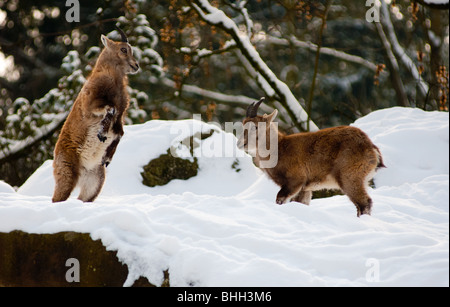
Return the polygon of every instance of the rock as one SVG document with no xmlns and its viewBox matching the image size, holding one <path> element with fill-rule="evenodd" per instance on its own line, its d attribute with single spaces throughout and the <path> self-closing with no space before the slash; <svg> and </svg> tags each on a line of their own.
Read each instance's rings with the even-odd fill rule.
<svg viewBox="0 0 450 307">
<path fill-rule="evenodd" d="M 197 158 L 194 155 L 194 149 L 198 147 L 201 141 L 211 136 L 214 132 L 214 129 L 207 132 L 198 133 L 193 136 L 188 137 L 174 147 L 168 149 L 166 154 L 163 154 L 152 160 L 146 165 L 143 167 L 144 171 L 141 174 L 143 178 L 143 184 L 151 187 L 164 185 L 174 179 L 186 180 L 197 175 L 199 167 Z M 186 159 L 172 155 L 177 151 L 175 147 L 180 147 L 184 146 L 191 155 Z"/>
<path fill-rule="evenodd" d="M 64 232 L 52 234 L 32 234 L 20 231 L 14 231 L 7 233 L 0 233 L 0 287 L 5 286 L 66 286 L 70 287 L 89 286 L 123 286 L 128 274 L 128 267 L 119 261 L 114 251 L 107 251 L 100 240 L 93 240 L 88 233 Z M 135 282 L 133 286 L 152 286 L 146 278 L 142 277 Z M 169 286 L 169 279 L 168 272 L 164 272 L 165 280 L 162 286 Z M 79 277 L 79 282 L 74 278 L 77 273 Z"/>
<path fill-rule="evenodd" d="M 196 157 L 193 162 L 188 160 L 177 157 L 172 156 L 168 150 L 167 154 L 160 155 L 158 158 L 151 160 L 148 164 L 144 166 L 144 170 L 141 174 L 143 178 L 143 184 L 152 187 L 159 185 L 164 185 L 174 179 L 181 179 L 185 180 L 197 175 L 198 169 L 198 165 Z"/>
</svg>

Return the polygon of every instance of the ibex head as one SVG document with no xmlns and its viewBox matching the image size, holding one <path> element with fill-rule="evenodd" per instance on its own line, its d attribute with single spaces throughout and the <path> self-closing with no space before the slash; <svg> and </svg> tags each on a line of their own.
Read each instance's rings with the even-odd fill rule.
<svg viewBox="0 0 450 307">
<path fill-rule="evenodd" d="M 101 40 L 105 48 L 104 52 L 106 57 L 104 60 L 117 69 L 121 71 L 126 74 L 134 74 L 138 72 L 139 68 L 139 64 L 133 56 L 133 52 L 131 47 L 128 42 L 128 38 L 122 30 L 116 27 L 122 39 L 121 42 L 116 42 L 109 39 L 104 35 L 101 36 Z"/>
<path fill-rule="evenodd" d="M 248 153 L 254 153 L 260 148 L 268 148 L 271 146 L 266 146 L 266 142 L 270 142 L 272 138 L 266 138 L 270 131 L 272 121 L 276 116 L 278 112 L 276 109 L 269 115 L 265 114 L 261 116 L 257 114 L 258 109 L 261 104 L 265 99 L 263 96 L 258 102 L 254 102 L 247 108 L 246 117 L 243 121 L 244 131 L 240 137 L 237 143 L 238 148 L 245 150 Z M 259 140 L 263 140 L 264 144 L 257 145 Z"/>
</svg>

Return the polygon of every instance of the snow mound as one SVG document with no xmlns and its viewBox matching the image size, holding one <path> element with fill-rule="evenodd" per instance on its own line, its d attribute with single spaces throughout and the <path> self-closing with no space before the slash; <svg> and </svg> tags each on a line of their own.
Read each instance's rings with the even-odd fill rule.
<svg viewBox="0 0 450 307">
<path fill-rule="evenodd" d="M 10 185 L 5 182 L 0 180 L 0 193 L 11 193 L 15 192 L 14 188 L 10 186 Z"/>
<path fill-rule="evenodd" d="M 131 285 L 140 276 L 145 276 L 153 284 L 162 284 L 164 270 L 169 269 L 171 286 L 449 286 L 449 181 L 448 160 L 449 152 L 448 113 L 427 112 L 405 108 L 392 108 L 371 113 L 353 124 L 365 130 L 382 152 L 387 168 L 380 171 L 375 178 L 377 188 L 369 191 L 374 203 L 372 216 L 356 217 L 356 209 L 345 195 L 312 200 L 310 207 L 295 202 L 279 206 L 274 203 L 279 188 L 254 167 L 249 156 L 223 157 L 224 152 L 237 154 L 234 136 L 207 124 L 194 121 L 153 121 L 140 125 L 126 127 L 124 136 L 108 169 L 107 180 L 102 193 L 94 203 L 84 204 L 76 199 L 76 193 L 65 203 L 51 204 L 53 185 L 51 161 L 44 163 L 17 192 L 0 192 L 0 231 L 21 230 L 32 233 L 53 233 L 63 231 L 89 232 L 94 240 L 100 238 L 108 250 L 116 250 L 118 258 L 129 267 L 129 275 L 125 285 Z M 199 155 L 200 172 L 188 181 L 174 180 L 165 186 L 150 188 L 141 184 L 140 173 L 144 165 L 191 132 L 212 128 L 217 131 L 204 141 L 204 155 Z"/>
<path fill-rule="evenodd" d="M 396 186 L 406 183 L 417 183 L 430 176 L 438 174 L 449 174 L 449 114 L 444 112 L 428 112 L 418 109 L 396 107 L 388 110 L 381 110 L 373 112 L 365 117 L 358 120 L 353 124 L 366 132 L 382 152 L 387 169 L 380 171 L 376 178 L 376 185 Z"/>
<path fill-rule="evenodd" d="M 242 191 L 259 177 L 262 173 L 253 166 L 252 159 L 235 147 L 236 140 L 233 134 L 224 132 L 214 125 L 194 120 L 168 121 L 154 120 L 140 125 L 124 126 L 125 134 L 121 141 L 113 160 L 107 169 L 107 177 L 101 195 L 117 196 L 146 193 L 153 195 L 158 194 L 179 194 L 188 191 L 197 194 L 206 194 L 222 196 L 234 195 Z M 180 142 L 190 136 L 211 131 L 215 132 L 203 141 L 200 147 L 195 148 L 194 156 L 198 157 L 199 169 L 199 175 L 188 180 L 174 180 L 163 186 L 151 188 L 142 184 L 142 178 L 140 174 L 144 167 L 149 161 L 166 153 L 171 146 L 179 147 Z M 32 195 L 52 195 L 54 187 L 52 161 L 46 161 L 18 190 L 19 194 Z M 188 150 L 183 145 L 178 154 L 182 157 Z M 73 198 L 77 198 L 79 189 L 72 193 Z"/>
</svg>

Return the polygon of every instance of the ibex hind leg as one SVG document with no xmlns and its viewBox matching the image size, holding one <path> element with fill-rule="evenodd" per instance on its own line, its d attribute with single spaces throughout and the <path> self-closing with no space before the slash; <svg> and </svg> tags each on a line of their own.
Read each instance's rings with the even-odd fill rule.
<svg viewBox="0 0 450 307">
<path fill-rule="evenodd" d="M 347 195 L 357 208 L 357 217 L 359 217 L 364 214 L 371 215 L 372 205 L 372 200 L 365 191 L 362 191 L 356 194 L 350 194 L 346 193 Z"/>
<path fill-rule="evenodd" d="M 359 217 L 364 214 L 370 215 L 372 207 L 372 200 L 368 194 L 366 190 L 365 184 L 363 180 L 355 182 L 346 182 L 341 186 L 342 190 L 350 199 L 355 205 L 357 209 L 357 216 Z"/>
<path fill-rule="evenodd" d="M 309 205 L 312 198 L 312 191 L 308 191 L 300 190 L 291 200 L 291 202 L 298 202 L 307 205 Z"/>
<path fill-rule="evenodd" d="M 78 179 L 78 175 L 77 166 L 71 165 L 55 162 L 54 165 L 54 171 L 55 187 L 52 199 L 52 202 L 61 202 L 67 200 L 70 196 L 77 183 Z"/>
<path fill-rule="evenodd" d="M 93 202 L 97 197 L 100 193 L 104 183 L 105 179 L 105 166 L 100 165 L 92 170 L 83 169 L 80 175 L 79 185 L 80 187 L 80 193 L 78 198 L 84 202 Z"/>
</svg>

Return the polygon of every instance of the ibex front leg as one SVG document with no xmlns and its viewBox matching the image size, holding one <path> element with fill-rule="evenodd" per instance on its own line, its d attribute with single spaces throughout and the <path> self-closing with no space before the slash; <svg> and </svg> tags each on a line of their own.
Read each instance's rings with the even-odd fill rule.
<svg viewBox="0 0 450 307">
<path fill-rule="evenodd" d="M 115 108 L 107 105 L 106 109 L 106 113 L 104 117 L 100 123 L 100 127 L 98 131 L 97 137 L 101 142 L 105 142 L 107 139 L 106 133 L 107 134 L 109 130 L 115 114 L 116 112 Z"/>
<path fill-rule="evenodd" d="M 124 134 L 122 125 L 120 121 L 120 119 L 118 119 L 113 126 L 112 130 L 115 136 L 114 140 L 112 142 L 107 148 L 103 156 L 102 161 L 102 165 L 106 167 L 107 167 L 112 159 L 115 152 L 118 144 L 120 140 L 123 135 Z"/>
<path fill-rule="evenodd" d="M 286 180 L 286 184 L 282 185 L 281 190 L 277 193 L 276 203 L 281 205 L 291 201 L 291 199 L 301 192 L 304 186 L 304 182 L 302 181 L 296 181 L 293 179 L 289 180 Z"/>
<path fill-rule="evenodd" d="M 106 150 L 104 155 L 102 159 L 102 166 L 103 166 L 107 167 L 111 161 L 121 137 L 119 136 L 118 135 L 108 147 Z"/>
</svg>

